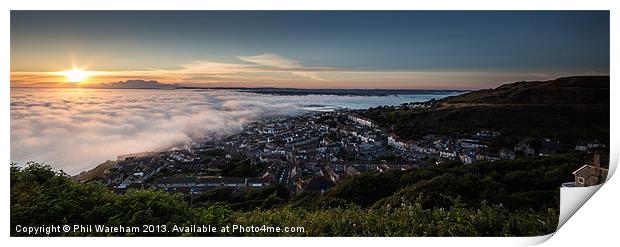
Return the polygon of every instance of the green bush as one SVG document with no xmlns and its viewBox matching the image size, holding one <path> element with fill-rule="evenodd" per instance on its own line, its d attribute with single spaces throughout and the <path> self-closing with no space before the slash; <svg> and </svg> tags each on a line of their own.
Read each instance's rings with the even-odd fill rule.
<svg viewBox="0 0 620 247">
<path fill-rule="evenodd" d="M 130 190 L 122 194 L 118 194 L 99 184 L 73 182 L 65 173 L 53 171 L 50 166 L 30 162 L 25 168 L 11 165 L 11 236 L 21 236 L 15 230 L 15 225 L 30 226 L 69 224 L 121 226 L 141 226 L 147 224 L 172 226 L 209 225 L 220 227 L 235 224 L 247 226 L 278 226 L 283 227 L 300 226 L 305 228 L 304 232 L 274 234 L 265 232 L 251 234 L 229 233 L 159 233 L 155 235 L 212 236 L 250 235 L 269 236 L 279 235 L 296 236 L 530 236 L 550 233 L 556 228 L 558 217 L 557 207 L 559 199 L 556 187 L 552 186 L 563 178 L 562 173 L 567 165 L 556 161 L 569 161 L 564 158 L 546 158 L 532 161 L 534 165 L 519 165 L 489 163 L 448 168 L 430 168 L 403 172 L 371 173 L 347 179 L 325 194 L 309 193 L 291 196 L 283 186 L 271 186 L 266 188 L 246 191 L 214 190 L 189 200 L 181 195 L 154 190 Z M 533 169 L 535 164 L 539 167 L 532 173 L 538 176 L 527 179 L 516 175 L 529 174 L 521 169 Z M 517 182 L 534 183 L 523 188 L 513 188 Z M 67 235 L 108 235 L 105 233 L 71 233 Z M 113 235 L 153 235 L 148 233 L 118 233 Z"/>
</svg>

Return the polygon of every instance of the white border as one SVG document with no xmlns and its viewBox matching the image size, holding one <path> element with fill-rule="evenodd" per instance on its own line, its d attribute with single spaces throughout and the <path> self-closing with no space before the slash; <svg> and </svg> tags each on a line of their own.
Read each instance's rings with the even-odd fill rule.
<svg viewBox="0 0 620 247">
<path fill-rule="evenodd" d="M 325 0 L 303 1 L 270 0 L 192 1 L 138 0 L 80 1 L 64 0 L 44 1 L 27 0 L 23 1 L 1 1 L 2 11 L 0 15 L 3 30 L 1 64 L 0 72 L 5 83 L 0 91 L 0 97 L 4 105 L 1 109 L 3 121 L 0 123 L 3 164 L 10 164 L 10 119 L 10 99 L 9 95 L 10 63 L 9 28 L 10 10 L 35 9 L 66 10 L 70 9 L 133 10 L 143 9 L 148 10 L 171 9 L 181 10 L 200 9 L 208 10 L 221 9 L 244 10 L 248 9 L 265 10 L 286 10 L 290 9 L 323 10 L 327 9 L 360 10 L 436 9 L 455 10 L 495 10 L 499 9 L 516 10 L 611 10 L 611 44 L 617 44 L 617 32 L 614 23 L 617 18 L 614 14 L 617 9 L 613 1 L 593 0 L 584 1 L 568 0 L 532 0 L 510 1 L 482 0 L 448 0 L 423 2 L 388 0 L 377 1 L 363 0 L 341 1 Z M 462 245 L 468 246 L 529 245 L 541 243 L 551 236 L 546 236 L 531 238 L 266 238 L 258 241 L 252 238 L 99 238 L 95 241 L 90 238 L 9 238 L 9 205 L 8 200 L 2 206 L 1 211 L 3 222 L 0 226 L 0 234 L 5 236 L 2 241 L 10 241 L 7 246 L 16 246 L 20 244 L 61 245 L 73 244 L 99 246 L 136 244 L 151 246 L 168 246 L 176 244 L 210 245 L 232 245 L 272 246 L 273 244 L 301 246 L 357 244 L 365 245 L 390 243 L 395 244 L 417 244 L 434 245 L 438 244 L 447 246 Z M 586 246 L 595 243 L 612 243 L 616 239 L 615 220 L 619 219 L 617 211 L 619 184 L 611 178 L 606 185 L 570 220 L 545 245 L 560 246 L 572 246 L 578 243 Z M 614 98 L 618 93 L 617 81 L 612 75 L 611 126 L 618 126 L 618 100 Z M 611 158 L 613 165 L 617 165 L 619 152 L 618 147 L 619 137 L 617 129 L 611 128 Z M 0 189 L 2 198 L 9 198 L 9 179 L 8 172 L 0 172 L 3 183 Z M 612 45 L 611 52 L 610 75 L 614 70 L 618 50 Z"/>
</svg>

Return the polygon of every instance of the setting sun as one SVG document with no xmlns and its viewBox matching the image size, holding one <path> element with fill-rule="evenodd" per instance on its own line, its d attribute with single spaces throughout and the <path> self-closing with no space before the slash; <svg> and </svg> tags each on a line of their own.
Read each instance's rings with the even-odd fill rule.
<svg viewBox="0 0 620 247">
<path fill-rule="evenodd" d="M 49 81 L 51 82 L 64 84 L 64 86 L 71 84 L 86 84 L 97 83 L 96 79 L 93 78 L 104 75 L 109 75 L 109 72 L 97 71 L 92 71 L 77 67 L 72 67 L 72 69 L 60 71 L 48 72 L 40 72 L 41 75 L 49 76 Z"/>
<path fill-rule="evenodd" d="M 83 82 L 87 79 L 89 75 L 88 72 L 80 69 L 74 68 L 74 69 L 66 71 L 63 71 L 62 73 L 66 78 L 68 82 Z"/>
</svg>

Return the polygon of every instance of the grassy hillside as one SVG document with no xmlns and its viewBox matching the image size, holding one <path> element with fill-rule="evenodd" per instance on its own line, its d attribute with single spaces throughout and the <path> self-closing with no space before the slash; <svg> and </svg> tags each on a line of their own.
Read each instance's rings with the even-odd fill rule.
<svg viewBox="0 0 620 247">
<path fill-rule="evenodd" d="M 490 89 L 475 91 L 447 98 L 443 101 L 448 104 L 465 103 L 504 104 L 535 104 L 555 105 L 568 104 L 572 105 L 581 104 L 598 104 L 609 105 L 610 85 L 610 81 L 609 76 L 577 76 L 573 77 L 565 77 L 547 81 L 517 82 L 502 85 L 494 89 Z"/>
<path fill-rule="evenodd" d="M 79 174 L 72 178 L 76 181 L 83 182 L 89 181 L 94 178 L 97 177 L 102 176 L 105 172 L 108 169 L 112 167 L 116 164 L 116 162 L 109 160 L 105 162 L 100 164 L 94 168 Z"/>
<path fill-rule="evenodd" d="M 609 143 L 609 76 L 596 76 L 594 77 L 569 77 L 543 82 L 521 82 L 503 85 L 495 89 L 480 90 L 444 99 L 430 108 L 422 109 L 405 109 L 397 107 L 381 107 L 360 111 L 361 114 L 393 132 L 403 139 L 414 140 L 427 133 L 450 134 L 451 135 L 487 129 L 500 131 L 504 136 L 520 136 L 547 137 L 574 144 L 578 140 L 597 140 Z"/>
</svg>

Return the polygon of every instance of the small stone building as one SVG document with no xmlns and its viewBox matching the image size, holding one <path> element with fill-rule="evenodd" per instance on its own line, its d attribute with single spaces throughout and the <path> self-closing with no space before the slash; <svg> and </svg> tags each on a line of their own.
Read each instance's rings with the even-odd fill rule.
<svg viewBox="0 0 620 247">
<path fill-rule="evenodd" d="M 593 159 L 592 164 L 587 164 L 574 171 L 573 174 L 575 177 L 575 187 L 583 187 L 595 185 L 603 183 L 606 179 L 608 174 L 608 169 L 601 166 L 601 155 L 595 152 Z"/>
</svg>

